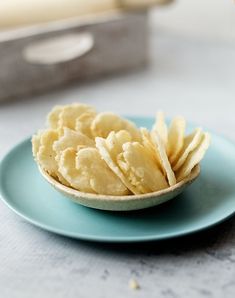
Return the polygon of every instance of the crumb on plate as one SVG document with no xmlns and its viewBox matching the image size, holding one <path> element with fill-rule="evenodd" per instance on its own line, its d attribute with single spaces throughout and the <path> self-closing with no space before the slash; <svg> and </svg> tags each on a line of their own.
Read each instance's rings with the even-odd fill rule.
<svg viewBox="0 0 235 298">
<path fill-rule="evenodd" d="M 140 285 L 139 284 L 136 280 L 132 278 L 131 280 L 130 278 L 129 284 L 129 288 L 133 290 L 137 290 L 140 289 Z"/>
</svg>

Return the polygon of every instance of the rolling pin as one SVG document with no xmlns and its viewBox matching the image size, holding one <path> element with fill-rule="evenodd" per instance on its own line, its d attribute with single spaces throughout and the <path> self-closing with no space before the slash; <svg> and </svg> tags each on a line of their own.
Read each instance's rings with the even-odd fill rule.
<svg viewBox="0 0 235 298">
<path fill-rule="evenodd" d="M 5 1 L 0 1 L 0 29 L 5 29 L 9 27 L 17 27 L 21 26 L 47 22 L 63 19 L 104 12 L 120 9 L 144 9 L 159 4 L 165 4 L 172 1 L 168 0 L 36 0 L 7 0 Z"/>
</svg>

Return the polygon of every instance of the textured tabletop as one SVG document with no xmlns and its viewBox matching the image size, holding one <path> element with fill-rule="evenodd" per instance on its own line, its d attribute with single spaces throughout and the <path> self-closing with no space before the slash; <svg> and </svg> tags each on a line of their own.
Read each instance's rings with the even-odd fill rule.
<svg viewBox="0 0 235 298">
<path fill-rule="evenodd" d="M 192 236 L 156 243 L 125 245 L 108 245 L 77 241 L 49 233 L 33 226 L 13 213 L 0 200 L 0 298 L 9 298 L 90 297 L 106 298 L 129 297 L 163 297 L 167 298 L 186 297 L 235 297 L 235 217 L 212 229 Z M 54 104 L 78 101 L 95 105 L 100 110 L 112 110 L 118 113 L 134 115 L 153 115 L 154 111 L 160 108 L 165 110 L 170 117 L 181 112 L 189 121 L 198 123 L 222 134 L 235 141 L 235 86 L 234 82 L 235 60 L 235 44 L 222 38 L 201 38 L 183 33 L 163 25 L 155 19 L 151 31 L 151 63 L 145 69 L 82 84 L 45 95 L 18 101 L 0 103 L 0 158 L 16 143 L 31 134 L 42 125 L 47 112 Z M 139 290 L 131 290 L 127 284 L 131 278 L 135 278 L 141 286 Z M 163 13 L 158 20 L 162 20 L 168 15 Z"/>
</svg>

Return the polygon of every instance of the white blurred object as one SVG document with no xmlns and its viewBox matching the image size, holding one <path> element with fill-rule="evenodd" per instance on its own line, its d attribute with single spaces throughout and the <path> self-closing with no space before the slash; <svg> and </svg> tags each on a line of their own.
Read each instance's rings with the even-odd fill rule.
<svg viewBox="0 0 235 298">
<path fill-rule="evenodd" d="M 163 4 L 173 1 L 171 0 L 5 0 L 0 2 L 0 28 L 13 27 L 32 24 L 52 21 L 74 17 L 119 9 L 127 9 L 146 8 L 158 4 Z"/>
<path fill-rule="evenodd" d="M 45 40 L 33 43 L 24 49 L 23 52 L 24 59 L 28 62 L 43 65 L 52 65 L 58 63 L 66 62 L 81 57 L 90 51 L 94 45 L 94 40 L 93 36 L 89 33 L 83 32 L 84 33 L 69 34 L 55 38 L 49 38 Z"/>
</svg>

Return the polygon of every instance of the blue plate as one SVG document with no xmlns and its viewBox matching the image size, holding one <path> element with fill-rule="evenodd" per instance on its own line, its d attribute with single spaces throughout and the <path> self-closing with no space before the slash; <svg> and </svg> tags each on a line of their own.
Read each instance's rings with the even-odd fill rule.
<svg viewBox="0 0 235 298">
<path fill-rule="evenodd" d="M 212 134 L 212 144 L 202 163 L 201 176 L 183 194 L 170 202 L 154 208 L 132 212 L 111 212 L 95 210 L 75 204 L 56 191 L 42 178 L 32 157 L 30 139 L 25 140 L 10 151 L 1 162 L 0 169 L 0 190 L 3 201 L 15 212 L 30 222 L 42 228 L 55 233 L 80 239 L 110 242 L 125 242 L 144 241 L 165 239 L 188 234 L 210 227 L 233 215 L 235 211 L 235 145 L 222 137 Z M 149 118 L 141 118 L 130 118 L 140 126 L 150 127 L 154 119 Z"/>
</svg>

